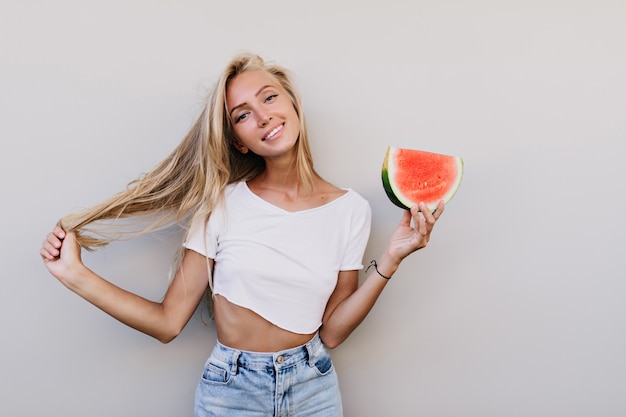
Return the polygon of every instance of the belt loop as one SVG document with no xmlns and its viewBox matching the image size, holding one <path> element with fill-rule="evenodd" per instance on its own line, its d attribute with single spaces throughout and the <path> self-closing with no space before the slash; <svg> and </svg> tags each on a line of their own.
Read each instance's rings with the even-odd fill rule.
<svg viewBox="0 0 626 417">
<path fill-rule="evenodd" d="M 318 344 L 321 343 L 321 342 L 317 333 L 309 342 L 305 344 L 305 345 L 307 352 L 308 358 L 308 362 L 309 366 L 313 367 L 315 364 L 315 355 L 318 348 Z"/>
<path fill-rule="evenodd" d="M 237 374 L 239 365 L 238 361 L 241 354 L 241 352 L 237 350 L 234 350 L 231 361 L 231 366 L 230 364 L 232 374 L 235 375 Z"/>
</svg>

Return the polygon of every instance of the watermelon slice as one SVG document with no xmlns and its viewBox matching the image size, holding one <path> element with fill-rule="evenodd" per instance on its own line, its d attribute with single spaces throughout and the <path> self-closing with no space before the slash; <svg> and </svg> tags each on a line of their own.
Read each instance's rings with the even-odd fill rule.
<svg viewBox="0 0 626 417">
<path fill-rule="evenodd" d="M 445 204 L 451 200 L 461 184 L 464 166 L 462 158 L 453 156 L 418 150 L 388 147 L 382 168 L 382 178 L 383 186 L 391 202 L 404 209 L 416 206 L 418 202 L 424 202 L 430 211 L 435 210 L 439 201 L 443 200 Z"/>
</svg>

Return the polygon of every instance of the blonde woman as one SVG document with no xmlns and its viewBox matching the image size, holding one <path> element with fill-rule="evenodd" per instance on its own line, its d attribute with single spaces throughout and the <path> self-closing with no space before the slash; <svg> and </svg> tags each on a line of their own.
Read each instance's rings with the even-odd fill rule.
<svg viewBox="0 0 626 417">
<path fill-rule="evenodd" d="M 118 320 L 165 343 L 177 337 L 206 293 L 210 293 L 218 341 L 205 365 L 195 396 L 195 416 L 342 416 L 342 404 L 337 379 L 327 348 L 334 348 L 343 342 L 366 316 L 404 258 L 427 244 L 434 225 L 445 209 L 442 201 L 433 214 L 422 204 L 404 213 L 386 248 L 360 286 L 358 276 L 370 230 L 371 212 L 369 204 L 353 190 L 339 188 L 325 181 L 314 169 L 300 98 L 286 69 L 263 61 L 259 56 L 248 54 L 234 57 L 218 80 L 204 110 L 180 145 L 156 169 L 132 182 L 126 190 L 98 206 L 64 217 L 42 243 L 40 254 L 50 273 L 68 288 Z M 152 302 L 109 283 L 82 263 L 81 247 L 90 250 L 109 243 L 125 232 L 116 229 L 116 219 L 150 219 L 150 223 L 135 233 L 146 233 L 171 223 L 183 224 L 187 230 L 176 272 L 162 302 Z"/>
</svg>

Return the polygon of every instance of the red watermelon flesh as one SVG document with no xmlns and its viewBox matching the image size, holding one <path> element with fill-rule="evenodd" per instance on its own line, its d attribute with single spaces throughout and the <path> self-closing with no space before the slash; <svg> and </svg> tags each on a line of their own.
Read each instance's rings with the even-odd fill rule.
<svg viewBox="0 0 626 417">
<path fill-rule="evenodd" d="M 406 209 L 415 206 L 420 202 L 424 202 L 431 211 L 435 210 L 438 204 L 442 200 L 446 203 L 450 201 L 460 186 L 464 167 L 462 158 L 448 155 L 418 150 L 389 147 L 384 160 L 382 170 L 382 176 L 383 186 L 390 200 L 399 207 Z"/>
</svg>

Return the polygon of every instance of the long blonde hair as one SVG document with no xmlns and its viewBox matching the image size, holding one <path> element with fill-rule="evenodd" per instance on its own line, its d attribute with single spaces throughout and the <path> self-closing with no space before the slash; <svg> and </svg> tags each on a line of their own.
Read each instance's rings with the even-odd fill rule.
<svg viewBox="0 0 626 417">
<path fill-rule="evenodd" d="M 80 245 L 87 250 L 93 250 L 128 235 L 137 236 L 174 224 L 182 225 L 187 231 L 191 222 L 200 220 L 206 223 L 228 184 L 253 178 L 265 169 L 264 159 L 251 152 L 243 154 L 236 150 L 232 123 L 226 107 L 226 88 L 237 75 L 250 71 L 264 71 L 274 78 L 286 91 L 292 101 L 300 121 L 300 131 L 297 143 L 295 166 L 298 178 L 305 187 L 311 190 L 315 173 L 310 149 L 301 100 L 290 74 L 286 69 L 278 65 L 265 63 L 259 55 L 243 54 L 234 57 L 222 73 L 209 96 L 202 112 L 180 144 L 160 163 L 151 171 L 130 182 L 125 190 L 98 205 L 70 214 L 60 219 L 59 223 L 66 232 L 75 232 Z M 141 227 L 128 229 L 128 222 L 119 220 L 128 218 L 136 219 L 141 218 L 147 219 Z"/>
</svg>

